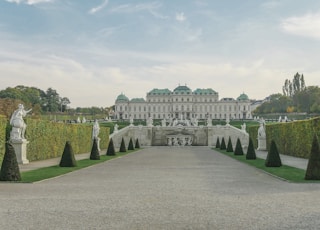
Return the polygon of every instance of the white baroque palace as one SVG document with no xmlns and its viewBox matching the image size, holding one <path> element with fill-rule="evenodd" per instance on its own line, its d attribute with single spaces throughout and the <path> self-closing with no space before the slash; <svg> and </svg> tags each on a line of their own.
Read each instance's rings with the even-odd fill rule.
<svg viewBox="0 0 320 230">
<path fill-rule="evenodd" d="M 223 98 L 220 100 L 217 92 L 210 88 L 204 89 L 197 89 L 193 91 L 188 87 L 179 85 L 172 91 L 168 89 L 154 89 L 147 93 L 146 100 L 143 98 L 134 98 L 130 100 L 122 93 L 116 98 L 115 105 L 115 119 L 125 120 L 134 119 L 145 120 L 149 118 L 158 119 L 168 119 L 172 118 L 187 119 L 197 118 L 198 119 L 251 119 L 251 102 L 246 94 L 241 94 L 237 99 L 229 98 Z"/>
</svg>

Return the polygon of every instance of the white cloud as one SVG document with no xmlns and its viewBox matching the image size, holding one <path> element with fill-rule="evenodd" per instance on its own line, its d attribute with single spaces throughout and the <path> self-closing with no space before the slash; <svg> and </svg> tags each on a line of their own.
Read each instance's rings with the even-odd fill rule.
<svg viewBox="0 0 320 230">
<path fill-rule="evenodd" d="M 161 4 L 157 2 L 151 2 L 153 3 L 137 4 L 136 5 L 130 4 L 123 4 L 118 6 L 111 9 L 112 12 L 119 13 L 132 13 L 147 10 L 145 11 L 154 12 L 154 10 L 159 8 L 160 6 L 161 8 Z"/>
<path fill-rule="evenodd" d="M 282 21 L 281 26 L 284 31 L 288 33 L 300 36 L 308 37 L 318 39 L 320 39 L 320 13 L 312 14 L 313 13 L 308 13 L 308 14 L 298 17 L 290 17 Z"/>
<path fill-rule="evenodd" d="M 55 1 L 53 0 L 6 0 L 7 2 L 19 4 L 22 3 L 22 4 L 33 5 L 43 3 L 47 3 Z"/>
<path fill-rule="evenodd" d="M 108 0 L 104 0 L 100 5 L 91 9 L 90 9 L 88 13 L 90 14 L 94 14 L 99 11 L 101 10 L 108 5 Z"/>
<path fill-rule="evenodd" d="M 278 0 L 271 0 L 273 1 L 268 1 L 261 4 L 262 8 L 268 9 L 272 9 L 276 8 L 281 5 L 280 1 Z"/>
<path fill-rule="evenodd" d="M 176 13 L 176 17 L 175 17 L 177 21 L 182 22 L 186 20 L 186 18 L 183 12 L 179 12 L 181 13 Z"/>
</svg>

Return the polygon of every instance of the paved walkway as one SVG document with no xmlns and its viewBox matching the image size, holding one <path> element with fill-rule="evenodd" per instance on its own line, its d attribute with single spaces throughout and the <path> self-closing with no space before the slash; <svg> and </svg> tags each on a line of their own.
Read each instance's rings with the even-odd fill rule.
<svg viewBox="0 0 320 230">
<path fill-rule="evenodd" d="M 19 165 L 19 167 L 21 172 L 33 170 L 39 168 L 57 165 L 59 164 L 61 158 L 60 157 L 58 158 L 54 158 L 46 160 L 35 161 L 28 163 L 30 164 Z M 307 168 L 308 160 L 306 159 L 289 156 L 280 154 L 280 157 L 282 161 L 282 164 L 292 166 L 298 168 L 305 169 Z M 81 154 L 76 154 L 75 156 L 76 160 L 87 159 L 89 158 L 90 154 L 91 153 L 85 153 Z M 264 159 L 266 159 L 267 155 L 267 151 L 256 151 L 257 158 L 258 157 Z M 100 154 L 105 154 L 107 150 L 102 150 L 101 149 Z"/>
<path fill-rule="evenodd" d="M 32 184 L 20 183 L 0 183 L 0 228 L 9 230 L 24 229 L 31 230 L 72 229 L 116 229 L 125 230 L 164 229 L 168 230 L 193 229 L 264 230 L 275 229 L 288 230 L 299 229 L 319 229 L 320 223 L 319 213 L 320 205 L 317 201 L 320 196 L 320 184 L 310 183 L 300 184 L 284 182 L 207 147 L 163 147 L 146 148 L 128 155 L 58 177 Z"/>
</svg>

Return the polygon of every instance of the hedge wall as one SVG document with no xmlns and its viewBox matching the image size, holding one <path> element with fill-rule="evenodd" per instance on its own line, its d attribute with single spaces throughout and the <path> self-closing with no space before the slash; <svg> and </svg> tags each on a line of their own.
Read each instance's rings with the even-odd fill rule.
<svg viewBox="0 0 320 230">
<path fill-rule="evenodd" d="M 313 137 L 315 132 L 319 137 L 320 133 L 320 117 L 316 117 L 318 118 L 314 118 L 307 120 L 297 121 L 285 123 L 280 123 L 268 125 L 266 129 L 267 141 L 267 147 L 269 147 L 272 139 L 274 139 L 277 145 L 279 153 L 287 155 L 305 158 L 309 158 Z"/>
<path fill-rule="evenodd" d="M 29 161 L 39 160 L 57 157 L 61 156 L 65 145 L 66 141 L 70 141 L 72 145 L 75 154 L 80 153 L 85 153 L 91 151 L 92 143 L 92 125 L 76 124 L 68 124 L 52 122 L 43 120 L 28 119 L 26 120 L 27 126 L 26 133 L 26 137 L 29 142 L 27 146 L 27 157 Z M 105 127 L 100 127 L 100 131 L 99 135 L 100 139 L 100 148 L 105 150 L 108 146 L 109 138 L 109 128 Z"/>
<path fill-rule="evenodd" d="M 5 148 L 6 134 L 7 122 L 7 118 L 4 116 L 0 115 L 0 161 L 1 163 L 5 152 Z"/>
<path fill-rule="evenodd" d="M 266 127 L 267 144 L 267 148 L 269 148 L 272 138 L 276 142 L 279 153 L 292 156 L 304 158 L 309 158 L 313 137 L 314 132 L 320 137 L 320 117 L 310 119 L 292 122 L 282 123 L 267 124 Z M 257 138 L 257 134 L 259 126 L 253 126 L 248 129 L 249 134 L 252 139 L 254 143 L 254 147 L 257 148 L 258 146 Z"/>
<path fill-rule="evenodd" d="M 67 140 L 71 142 L 75 154 L 90 152 L 92 145 L 92 125 L 78 124 L 69 124 L 52 122 L 44 120 L 34 119 L 29 118 L 25 120 L 27 125 L 26 133 L 26 137 L 29 142 L 27 146 L 27 157 L 29 161 L 42 160 L 61 156 L 63 152 L 64 147 Z M 0 163 L 2 161 L 5 150 L 6 131 L 8 124 L 6 117 L 0 115 Z M 108 146 L 109 138 L 109 127 L 100 127 L 100 131 L 99 135 L 100 139 L 100 148 L 105 150 Z"/>
</svg>

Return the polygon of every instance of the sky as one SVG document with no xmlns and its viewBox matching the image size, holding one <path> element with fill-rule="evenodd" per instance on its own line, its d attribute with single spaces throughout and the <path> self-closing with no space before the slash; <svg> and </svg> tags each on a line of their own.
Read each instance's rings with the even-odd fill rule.
<svg viewBox="0 0 320 230">
<path fill-rule="evenodd" d="M 123 92 L 128 98 L 146 98 L 146 93 L 155 88 L 172 90 L 180 85 L 186 85 L 193 90 L 200 88 L 211 88 L 219 93 L 219 98 L 228 97 L 236 98 L 244 92 L 251 99 L 262 99 L 274 93 L 281 93 L 285 79 L 292 79 L 296 72 L 304 74 L 306 86 L 319 85 L 320 67 L 320 0 L 137 0 L 0 0 L 0 90 L 21 85 L 38 88 L 45 91 L 50 87 L 56 90 L 61 97 L 69 97 L 72 108 L 97 106 L 108 107 L 114 104 L 117 96 Z"/>
</svg>

